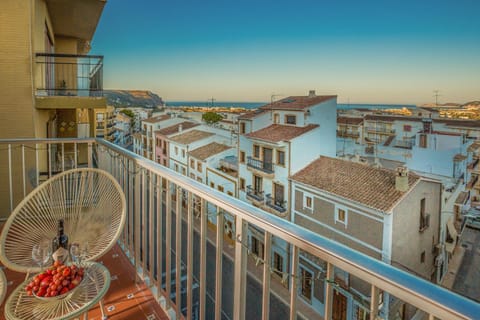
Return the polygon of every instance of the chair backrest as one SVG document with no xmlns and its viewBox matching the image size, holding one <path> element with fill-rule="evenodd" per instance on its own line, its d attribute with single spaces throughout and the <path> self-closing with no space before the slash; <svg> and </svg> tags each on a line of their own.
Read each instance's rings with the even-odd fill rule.
<svg viewBox="0 0 480 320">
<path fill-rule="evenodd" d="M 20 272 L 37 272 L 41 269 L 32 259 L 32 247 L 43 240 L 52 241 L 57 234 L 58 224 L 59 219 L 64 219 L 64 230 L 69 239 L 69 244 L 77 243 L 82 247 L 88 243 L 87 261 L 98 259 L 113 246 L 123 230 L 126 217 L 126 202 L 124 193 L 115 178 L 107 172 L 99 169 L 89 168 L 83 168 L 65 171 L 51 178 L 36 188 L 20 202 L 8 219 L 2 231 L 0 238 L 0 259 L 4 265 L 10 269 Z"/>
</svg>

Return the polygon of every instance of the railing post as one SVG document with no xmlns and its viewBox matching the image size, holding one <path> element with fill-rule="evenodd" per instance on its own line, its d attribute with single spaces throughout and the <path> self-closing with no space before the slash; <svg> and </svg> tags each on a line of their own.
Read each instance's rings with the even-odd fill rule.
<svg viewBox="0 0 480 320">
<path fill-rule="evenodd" d="M 245 295 L 246 285 L 247 256 L 247 248 L 245 247 L 247 243 L 246 231 L 247 227 L 247 222 L 242 219 L 241 217 L 237 216 L 236 227 L 234 271 L 234 311 L 233 316 L 234 320 L 245 320 L 245 303 L 246 299 Z"/>
<path fill-rule="evenodd" d="M 187 202 L 187 229 L 188 227 L 187 234 L 187 319 L 192 319 L 192 304 L 193 298 L 192 300 L 193 292 L 192 288 L 193 286 L 193 239 L 194 235 L 193 214 L 193 200 L 192 193 L 188 191 Z"/>
<path fill-rule="evenodd" d="M 199 280 L 200 284 L 199 288 L 200 292 L 199 291 L 200 299 L 199 297 L 200 305 L 200 320 L 205 320 L 206 314 L 206 262 L 207 250 L 206 252 L 207 228 L 208 216 L 206 210 L 206 201 L 201 197 L 200 216 L 201 221 L 200 230 L 200 278 Z"/>
<path fill-rule="evenodd" d="M 8 147 L 8 156 L 9 174 L 9 192 L 10 208 L 10 212 L 14 211 L 13 210 L 13 187 L 12 168 L 12 159 L 11 144 L 9 144 Z"/>
<path fill-rule="evenodd" d="M 175 266 L 176 270 L 175 277 L 175 282 L 176 296 L 175 300 L 176 312 L 176 319 L 182 319 L 181 302 L 181 285 L 182 263 L 181 259 L 182 251 L 182 202 L 182 191 L 180 186 L 176 185 L 176 210 L 175 214 L 176 218 L 175 235 Z"/>
<path fill-rule="evenodd" d="M 370 320 L 376 320 L 378 315 L 379 294 L 379 292 L 378 288 L 374 285 L 372 283 L 371 287 L 371 291 L 370 308 Z"/>
<path fill-rule="evenodd" d="M 271 250 L 271 244 L 272 234 L 265 230 L 264 239 L 264 255 L 263 260 L 264 258 L 263 271 L 263 282 L 262 305 L 262 320 L 269 320 L 270 302 L 270 282 L 271 276 L 270 272 Z"/>
<path fill-rule="evenodd" d="M 219 209 L 220 208 L 216 207 L 216 220 L 217 224 L 216 229 L 216 257 L 215 280 L 215 320 L 222 320 L 221 306 L 222 308 L 222 272 L 223 248 L 224 226 L 224 218 L 223 213 L 219 213 Z"/>
<path fill-rule="evenodd" d="M 292 256 L 291 278 L 290 287 L 290 320 L 295 320 L 297 319 L 296 315 L 297 295 L 297 272 L 299 263 L 298 250 L 299 250 L 297 246 L 293 245 Z"/>
<path fill-rule="evenodd" d="M 88 142 L 88 161 L 87 159 L 88 163 L 88 167 L 91 168 L 93 167 L 93 153 L 92 146 L 93 148 L 92 142 Z"/>
<path fill-rule="evenodd" d="M 332 318 L 333 296 L 333 287 L 331 282 L 333 281 L 334 275 L 334 267 L 331 263 L 327 263 L 327 270 L 325 280 L 326 280 L 325 289 L 325 297 L 324 318 L 325 320 L 329 320 Z"/>
</svg>

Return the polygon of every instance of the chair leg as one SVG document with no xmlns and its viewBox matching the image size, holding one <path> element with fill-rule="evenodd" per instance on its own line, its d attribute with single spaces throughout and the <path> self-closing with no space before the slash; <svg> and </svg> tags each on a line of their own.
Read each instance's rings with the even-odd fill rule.
<svg viewBox="0 0 480 320">
<path fill-rule="evenodd" d="M 108 317 L 105 313 L 104 310 L 103 300 L 102 298 L 99 302 L 99 304 L 102 316 L 102 320 L 104 320 L 108 319 Z"/>
</svg>

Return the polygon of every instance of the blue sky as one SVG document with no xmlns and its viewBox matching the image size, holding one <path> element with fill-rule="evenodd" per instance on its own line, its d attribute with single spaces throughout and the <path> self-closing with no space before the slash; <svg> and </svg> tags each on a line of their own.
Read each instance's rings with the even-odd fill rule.
<svg viewBox="0 0 480 320">
<path fill-rule="evenodd" d="M 317 1 L 295 0 L 235 0 L 172 1 L 154 0 L 109 0 L 106 5 L 94 38 L 91 54 L 105 54 L 104 87 L 112 89 L 146 89 L 154 91 L 168 101 L 181 100 L 205 100 L 213 96 L 219 101 L 269 101 L 272 93 L 287 95 L 302 95 L 314 88 L 318 94 L 338 94 L 339 102 L 364 103 L 425 103 L 433 101 L 433 90 L 440 90 L 440 102 L 464 102 L 480 98 L 480 0 L 384 0 L 380 1 L 358 0 Z"/>
</svg>

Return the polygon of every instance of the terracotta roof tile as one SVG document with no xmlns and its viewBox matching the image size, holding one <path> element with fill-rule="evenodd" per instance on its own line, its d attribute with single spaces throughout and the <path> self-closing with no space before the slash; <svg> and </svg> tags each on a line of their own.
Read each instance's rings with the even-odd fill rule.
<svg viewBox="0 0 480 320">
<path fill-rule="evenodd" d="M 252 119 L 258 116 L 266 113 L 270 111 L 269 110 L 255 109 L 255 110 L 248 112 L 238 117 L 239 120 L 247 120 Z"/>
<path fill-rule="evenodd" d="M 193 130 L 188 132 L 180 134 L 170 138 L 171 141 L 176 142 L 182 144 L 189 144 L 196 141 L 212 136 L 214 133 L 198 130 Z"/>
<path fill-rule="evenodd" d="M 335 95 L 328 95 L 324 96 L 291 96 L 260 107 L 260 109 L 267 110 L 303 110 L 317 104 L 333 99 L 338 97 Z"/>
<path fill-rule="evenodd" d="M 143 122 L 150 123 L 155 123 L 166 120 L 170 119 L 170 115 L 161 115 L 163 116 L 158 116 L 149 118 L 142 120 Z"/>
<path fill-rule="evenodd" d="M 216 154 L 220 153 L 224 151 L 233 148 L 230 146 L 214 142 L 201 147 L 200 147 L 189 152 L 190 156 L 200 160 L 204 160 Z"/>
<path fill-rule="evenodd" d="M 337 123 L 343 124 L 358 125 L 362 123 L 363 123 L 363 118 L 349 117 L 337 117 Z"/>
<path fill-rule="evenodd" d="M 377 168 L 362 164 L 339 159 L 321 156 L 290 178 L 291 179 L 341 197 L 384 212 L 389 212 L 406 192 L 396 190 L 395 185 L 396 171 L 382 168 Z M 412 187 L 421 177 L 411 172 L 409 174 L 409 191 Z"/>
<path fill-rule="evenodd" d="M 182 130 L 184 130 L 192 128 L 198 126 L 199 124 L 193 122 L 185 121 L 159 130 L 154 131 L 155 134 L 163 135 L 164 136 L 168 136 L 179 132 L 179 128 L 181 124 Z"/>
<path fill-rule="evenodd" d="M 285 125 L 276 124 L 272 124 L 272 125 L 254 132 L 248 134 L 245 136 L 252 138 L 259 139 L 271 142 L 288 141 L 320 126 L 315 124 L 310 124 L 304 127 L 300 127 Z"/>
</svg>

